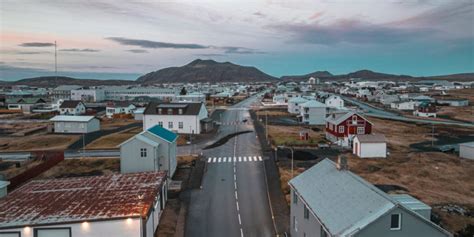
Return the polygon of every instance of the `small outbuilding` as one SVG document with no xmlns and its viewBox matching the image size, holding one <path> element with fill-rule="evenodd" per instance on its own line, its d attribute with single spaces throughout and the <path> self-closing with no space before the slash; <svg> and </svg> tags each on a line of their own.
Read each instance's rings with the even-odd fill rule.
<svg viewBox="0 0 474 237">
<path fill-rule="evenodd" d="M 353 153 L 361 158 L 386 158 L 387 150 L 386 137 L 382 134 L 364 134 L 362 135 L 355 135 L 353 142 Z"/>
<path fill-rule="evenodd" d="M 100 120 L 93 116 L 74 116 L 62 115 L 58 115 L 50 119 L 51 122 L 54 122 L 54 132 L 57 133 L 89 133 L 101 130 L 100 129 Z"/>
<path fill-rule="evenodd" d="M 470 159 L 474 159 L 474 142 L 466 142 L 468 143 L 463 143 L 459 145 L 459 156 L 462 158 Z"/>
</svg>

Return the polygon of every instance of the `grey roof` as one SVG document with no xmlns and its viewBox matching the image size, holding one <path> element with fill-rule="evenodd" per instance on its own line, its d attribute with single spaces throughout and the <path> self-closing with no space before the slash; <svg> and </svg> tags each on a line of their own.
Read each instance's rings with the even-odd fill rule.
<svg viewBox="0 0 474 237">
<path fill-rule="evenodd" d="M 391 194 L 390 196 L 396 201 L 402 205 L 413 211 L 420 210 L 431 210 L 431 207 L 417 199 L 407 194 Z"/>
<path fill-rule="evenodd" d="M 416 213 L 400 201 L 396 200 L 373 185 L 358 176 L 347 170 L 338 170 L 335 163 L 329 159 L 325 159 L 320 162 L 298 176 L 292 179 L 289 183 L 292 188 L 303 200 L 311 212 L 332 236 L 352 236 L 359 231 L 391 210 L 397 207 L 403 208 L 409 213 L 417 217 L 422 221 L 435 228 L 450 237 L 450 233 Z"/>
<path fill-rule="evenodd" d="M 469 148 L 474 148 L 474 141 L 472 142 L 461 143 L 460 146 L 471 147 Z"/>
<path fill-rule="evenodd" d="M 292 103 L 303 103 L 308 101 L 308 100 L 301 97 L 296 97 L 292 98 L 287 102 Z"/>
<path fill-rule="evenodd" d="M 328 159 L 324 159 L 316 165 L 289 181 L 289 183 L 305 201 L 309 208 L 329 231 L 331 235 L 337 236 L 347 231 L 352 230 L 354 226 L 361 227 L 368 224 L 394 207 L 396 205 L 387 198 L 385 194 L 374 186 L 350 172 L 346 170 L 338 170 L 335 163 Z"/>
<path fill-rule="evenodd" d="M 301 107 L 312 108 L 323 107 L 327 107 L 326 105 L 318 101 L 314 100 L 310 100 L 306 102 L 302 104 L 301 103 Z"/>
<path fill-rule="evenodd" d="M 361 143 L 381 143 L 386 142 L 386 137 L 382 134 L 365 134 L 361 135 L 356 135 L 356 136 Z"/>
<path fill-rule="evenodd" d="M 75 85 L 61 85 L 53 89 L 56 91 L 61 90 L 75 90 L 80 88 L 83 86 Z"/>
<path fill-rule="evenodd" d="M 60 115 L 56 115 L 56 116 L 50 119 L 50 121 L 57 122 L 88 122 L 93 119 L 95 119 L 95 117 L 93 116 L 76 116 Z"/>
</svg>

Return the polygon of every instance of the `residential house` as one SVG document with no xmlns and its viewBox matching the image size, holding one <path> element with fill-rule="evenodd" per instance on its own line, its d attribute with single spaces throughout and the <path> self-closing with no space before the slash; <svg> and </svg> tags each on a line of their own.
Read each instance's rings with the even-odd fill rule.
<svg viewBox="0 0 474 237">
<path fill-rule="evenodd" d="M 300 105 L 300 113 L 299 117 L 301 122 L 306 124 L 313 125 L 324 125 L 325 123 L 327 106 L 324 104 L 318 101 L 314 100 L 310 100 Z"/>
<path fill-rule="evenodd" d="M 330 115 L 326 120 L 326 139 L 341 146 L 350 147 L 352 144 L 353 137 L 356 135 L 371 134 L 372 130 L 372 123 L 365 118 L 358 114 L 354 112 L 348 112 L 337 114 L 335 113 Z"/>
<path fill-rule="evenodd" d="M 132 112 L 135 120 L 143 121 L 143 114 L 145 110 L 145 108 L 143 107 L 139 107 L 141 108 L 137 108 L 134 110 Z"/>
<path fill-rule="evenodd" d="M 100 123 L 99 119 L 98 119 L 93 116 L 76 116 L 62 115 L 58 115 L 50 119 L 51 122 L 54 122 L 54 132 L 57 133 L 89 133 L 100 130 Z"/>
<path fill-rule="evenodd" d="M 120 147 L 120 165 L 121 173 L 128 173 L 152 171 L 167 171 L 171 179 L 176 171 L 177 162 L 176 159 L 176 151 L 178 135 L 168 130 L 157 125 L 136 135 L 117 146 Z"/>
<path fill-rule="evenodd" d="M 418 103 L 419 102 L 411 101 L 406 101 L 404 102 L 397 102 L 391 103 L 390 107 L 393 109 L 401 110 L 403 111 L 410 110 L 408 111 L 413 111 Z"/>
<path fill-rule="evenodd" d="M 344 101 L 340 96 L 334 95 L 332 95 L 327 98 L 326 97 L 325 101 L 324 101 L 327 106 L 327 107 L 339 109 L 343 109 L 344 107 Z"/>
<path fill-rule="evenodd" d="M 459 107 L 468 106 L 469 104 L 469 100 L 467 99 L 448 98 L 447 98 L 443 98 L 445 99 L 437 99 L 437 103 L 441 105 L 446 105 L 455 107 Z"/>
<path fill-rule="evenodd" d="M 117 102 L 112 102 L 107 104 L 106 109 L 106 115 L 108 118 L 112 118 L 114 115 L 123 114 L 132 114 L 136 107 L 134 104 L 128 101 L 115 101 Z"/>
<path fill-rule="evenodd" d="M 353 142 L 353 154 L 354 154 L 361 158 L 386 158 L 387 152 L 387 144 L 385 136 L 382 134 L 366 134 L 364 135 L 355 135 Z"/>
<path fill-rule="evenodd" d="M 108 175 L 38 180 L 33 180 L 16 189 L 0 200 L 0 236 L 5 237 L 96 237 L 102 236 L 125 237 L 151 237 L 155 235 L 161 216 L 166 204 L 168 184 L 166 172 L 146 172 L 127 174 L 114 174 Z"/>
<path fill-rule="evenodd" d="M 206 102 L 206 95 L 202 93 L 198 92 L 192 92 L 185 95 L 176 95 L 176 96 L 173 100 L 173 102 L 202 102 L 202 103 Z"/>
<path fill-rule="evenodd" d="M 150 102 L 146 108 L 143 115 L 143 127 L 145 131 L 157 125 L 180 134 L 199 134 L 203 132 L 202 125 L 207 117 L 208 119 L 208 111 L 203 103 L 162 103 Z"/>
<path fill-rule="evenodd" d="M 472 159 L 474 160 L 474 142 L 466 142 L 468 143 L 463 143 L 459 145 L 459 155 L 461 158 Z"/>
<path fill-rule="evenodd" d="M 423 102 L 417 106 L 417 107 L 415 111 L 413 111 L 413 113 L 415 116 L 424 117 L 431 117 L 436 118 L 437 116 L 436 111 L 437 111 L 436 107 L 433 103 Z"/>
<path fill-rule="evenodd" d="M 71 100 L 71 91 L 73 90 L 77 90 L 81 88 L 81 86 L 75 85 L 62 85 L 57 87 L 52 90 L 50 96 L 53 101 L 64 100 Z"/>
<path fill-rule="evenodd" d="M 81 88 L 79 89 L 71 90 L 71 100 L 80 100 L 84 102 L 100 102 L 105 100 L 105 94 L 104 90 L 96 88 L 88 88 L 90 89 L 85 88 Z"/>
<path fill-rule="evenodd" d="M 28 97 L 24 98 L 7 98 L 5 103 L 7 104 L 7 108 L 10 110 L 20 110 L 25 113 L 31 113 L 33 109 L 37 106 L 40 106 L 46 104 L 46 100 L 42 98 L 32 97 Z"/>
<path fill-rule="evenodd" d="M 348 170 L 347 161 L 340 156 L 338 164 L 326 158 L 291 180 L 289 183 L 291 192 L 290 223 L 290 233 L 292 237 L 411 237 L 451 237 L 451 234 L 434 223 L 429 219 L 431 208 L 417 199 L 407 195 L 390 196 L 376 187 Z"/>
<path fill-rule="evenodd" d="M 274 95 L 272 99 L 274 104 L 279 105 L 287 105 L 287 101 L 285 96 L 280 94 L 281 95 Z"/>
<path fill-rule="evenodd" d="M 300 114 L 300 105 L 308 101 L 308 100 L 301 97 L 294 97 L 288 100 L 288 112 L 292 114 Z"/>
<path fill-rule="evenodd" d="M 384 105 L 391 105 L 389 104 L 394 103 L 400 101 L 400 99 L 398 95 L 383 95 L 379 98 L 379 102 Z"/>
<path fill-rule="evenodd" d="M 86 108 L 83 102 L 78 100 L 64 100 L 59 107 L 59 111 L 61 115 L 78 115 L 85 114 L 86 110 Z"/>
</svg>

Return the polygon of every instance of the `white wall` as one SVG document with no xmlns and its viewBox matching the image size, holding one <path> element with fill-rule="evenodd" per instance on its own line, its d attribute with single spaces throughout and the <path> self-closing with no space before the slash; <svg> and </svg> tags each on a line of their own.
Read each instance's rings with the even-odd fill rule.
<svg viewBox="0 0 474 237">
<path fill-rule="evenodd" d="M 141 237 L 141 223 L 140 218 L 128 218 L 124 219 L 101 221 L 95 221 L 79 223 L 75 223 L 63 225 L 52 225 L 37 227 L 30 227 L 10 229 L 4 229 L 0 230 L 0 237 L 2 237 L 1 232 L 17 231 L 21 231 L 21 237 L 34 237 L 34 228 L 53 228 L 64 227 L 71 228 L 72 233 L 71 237 L 104 237 L 108 236 L 121 237 Z"/>
<path fill-rule="evenodd" d="M 363 143 L 361 144 L 356 138 L 354 141 L 353 149 L 353 153 L 357 155 L 358 156 L 362 158 L 386 158 L 387 149 L 386 148 L 386 143 Z M 356 150 L 357 150 L 357 154 L 356 154 Z"/>
<path fill-rule="evenodd" d="M 461 158 L 474 159 L 474 148 L 472 147 L 466 146 L 461 144 L 460 147 L 460 156 Z"/>
<path fill-rule="evenodd" d="M 181 134 L 191 134 L 194 129 L 194 134 L 198 134 L 201 132 L 200 125 L 200 121 L 198 116 L 183 115 L 146 115 L 146 113 L 143 117 L 143 127 L 145 131 L 152 127 L 159 124 L 160 121 L 163 122 L 163 127 L 169 130 L 174 131 Z M 179 127 L 179 122 L 183 122 L 183 127 L 181 130 Z M 169 122 L 173 122 L 173 128 L 169 128 Z"/>
</svg>

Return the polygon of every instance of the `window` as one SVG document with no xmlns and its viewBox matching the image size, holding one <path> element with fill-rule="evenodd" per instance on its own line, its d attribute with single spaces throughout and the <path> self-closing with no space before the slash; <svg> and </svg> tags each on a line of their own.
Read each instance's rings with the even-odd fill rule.
<svg viewBox="0 0 474 237">
<path fill-rule="evenodd" d="M 344 133 L 344 126 L 339 126 L 339 133 Z"/>
<path fill-rule="evenodd" d="M 140 148 L 140 157 L 147 157 L 147 149 L 145 148 Z"/>
<path fill-rule="evenodd" d="M 397 213 L 398 214 L 392 214 L 391 216 L 391 220 L 390 229 L 393 230 L 400 230 L 401 228 L 401 214 Z"/>
<path fill-rule="evenodd" d="M 160 114 L 162 114 L 162 109 L 160 107 L 158 110 L 159 115 Z"/>
<path fill-rule="evenodd" d="M 296 204 L 298 203 L 298 197 L 296 193 L 296 192 L 293 191 L 293 203 Z"/>
<path fill-rule="evenodd" d="M 19 232 L 12 232 L 14 231 L 10 232 L 10 231 L 8 232 L 0 232 L 0 237 L 21 237 L 21 233 Z"/>
<path fill-rule="evenodd" d="M 160 121 L 158 122 L 158 126 L 163 127 L 163 123 L 164 122 Z"/>
<path fill-rule="evenodd" d="M 168 109 L 167 111 L 168 115 L 172 115 L 173 114 L 173 110 L 172 109 Z"/>
<path fill-rule="evenodd" d="M 328 235 L 327 234 L 321 226 L 320 232 L 320 236 L 323 237 L 327 237 Z"/>
<path fill-rule="evenodd" d="M 305 204 L 304 207 L 304 219 L 309 219 L 309 210 Z"/>
<path fill-rule="evenodd" d="M 365 134 L 365 127 L 357 127 L 357 134 Z"/>
<path fill-rule="evenodd" d="M 183 110 L 181 109 L 179 109 L 179 113 L 180 115 L 183 114 Z"/>
<path fill-rule="evenodd" d="M 171 129 L 173 128 L 173 123 L 174 122 L 170 121 L 168 123 L 168 128 Z"/>
<path fill-rule="evenodd" d="M 183 126 L 183 122 L 179 122 L 178 125 L 179 129 L 183 129 L 184 125 Z"/>
<path fill-rule="evenodd" d="M 35 228 L 34 231 L 34 236 L 37 237 L 71 237 L 71 228 Z"/>
</svg>

